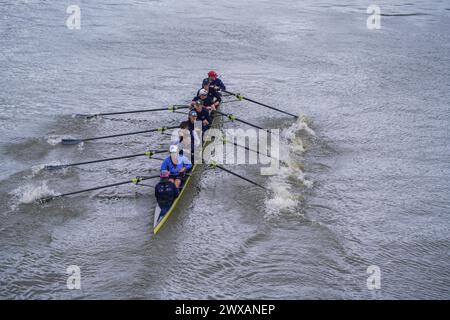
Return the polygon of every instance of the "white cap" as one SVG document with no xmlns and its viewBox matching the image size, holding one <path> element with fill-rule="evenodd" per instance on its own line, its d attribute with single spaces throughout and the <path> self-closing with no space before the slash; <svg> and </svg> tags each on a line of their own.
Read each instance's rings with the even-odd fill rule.
<svg viewBox="0 0 450 320">
<path fill-rule="evenodd" d="M 178 146 L 176 145 L 171 145 L 170 148 L 170 153 L 177 153 L 178 151 Z"/>
<path fill-rule="evenodd" d="M 208 93 L 205 89 L 201 89 L 199 92 L 199 96 L 202 95 L 208 95 Z"/>
</svg>

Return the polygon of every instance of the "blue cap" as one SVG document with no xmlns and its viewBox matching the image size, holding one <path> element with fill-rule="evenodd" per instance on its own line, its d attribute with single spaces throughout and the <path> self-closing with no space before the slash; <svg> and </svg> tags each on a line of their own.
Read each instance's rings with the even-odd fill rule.
<svg viewBox="0 0 450 320">
<path fill-rule="evenodd" d="M 198 116 L 197 112 L 193 110 L 190 112 L 190 116 Z"/>
<path fill-rule="evenodd" d="M 208 85 L 209 84 L 209 80 L 207 78 L 203 80 L 202 85 L 203 86 Z"/>
</svg>

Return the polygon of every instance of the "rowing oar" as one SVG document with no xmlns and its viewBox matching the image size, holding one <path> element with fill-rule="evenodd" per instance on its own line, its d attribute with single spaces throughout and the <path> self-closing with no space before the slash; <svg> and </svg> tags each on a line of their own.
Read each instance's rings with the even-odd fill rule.
<svg viewBox="0 0 450 320">
<path fill-rule="evenodd" d="M 80 139 L 62 139 L 61 142 L 64 145 L 73 145 L 78 144 L 82 142 L 96 140 L 110 138 L 124 136 L 133 135 L 152 132 L 160 132 L 162 133 L 169 129 L 172 129 L 179 128 L 179 126 L 172 126 L 170 127 L 164 127 L 153 129 L 139 131 L 126 133 L 104 136 L 90 138 Z"/>
<path fill-rule="evenodd" d="M 240 99 L 236 99 L 236 100 L 223 101 L 219 104 L 224 104 L 229 103 L 242 101 Z"/>
<path fill-rule="evenodd" d="M 163 153 L 167 153 L 167 150 L 158 150 L 156 151 L 148 151 L 143 153 L 128 155 L 121 156 L 110 158 L 109 158 L 87 161 L 75 163 L 56 165 L 46 165 L 43 169 L 50 170 L 56 170 L 63 169 L 68 167 L 84 165 L 97 163 L 117 160 L 131 158 L 142 156 L 146 156 L 150 158 L 151 160 L 153 155 Z M 158 158 L 152 158 L 155 159 L 160 159 Z"/>
<path fill-rule="evenodd" d="M 171 105 L 167 108 L 146 109 L 138 110 L 125 111 L 115 112 L 104 113 L 90 114 L 77 114 L 74 116 L 89 119 L 95 117 L 103 116 L 116 115 L 126 114 L 137 113 L 153 112 L 160 111 L 168 111 L 173 112 L 178 109 L 185 109 L 191 107 L 188 105 Z"/>
<path fill-rule="evenodd" d="M 77 194 L 96 190 L 108 188 L 122 185 L 127 184 L 133 183 L 137 185 L 142 181 L 156 178 L 160 177 L 159 175 L 156 175 L 152 176 L 139 176 L 129 180 L 116 183 L 95 187 L 90 188 L 67 193 L 57 195 L 38 199 L 35 201 L 42 204 L 58 198 L 64 197 Z"/>
<path fill-rule="evenodd" d="M 223 90 L 221 90 L 221 91 L 229 94 L 234 96 L 239 100 L 246 100 L 253 103 L 260 105 L 273 110 L 289 115 L 297 119 L 299 117 L 295 115 L 285 111 L 256 101 L 249 98 L 247 98 L 238 93 L 237 94 L 229 91 Z"/>
<path fill-rule="evenodd" d="M 250 149 L 250 148 L 236 143 L 223 138 L 221 139 L 224 145 L 228 143 L 238 147 L 242 148 L 251 152 L 253 152 L 259 155 L 261 155 L 275 160 L 279 161 L 283 163 L 287 163 L 285 161 L 278 159 L 274 157 L 270 156 L 266 154 L 262 154 L 262 153 L 256 150 Z"/>
<path fill-rule="evenodd" d="M 217 110 L 215 110 L 215 112 L 221 115 L 226 116 L 229 120 L 233 121 L 237 121 L 248 125 L 255 128 L 267 131 L 269 134 L 270 132 L 270 130 L 262 128 L 262 127 L 256 125 L 241 119 L 236 117 L 235 115 L 231 114 L 226 114 L 221 112 Z"/>
<path fill-rule="evenodd" d="M 256 186 L 257 186 L 266 190 L 271 190 L 251 180 L 240 175 L 225 168 L 215 162 L 212 162 L 208 165 L 213 168 L 218 168 L 226 172 L 242 179 Z"/>
</svg>

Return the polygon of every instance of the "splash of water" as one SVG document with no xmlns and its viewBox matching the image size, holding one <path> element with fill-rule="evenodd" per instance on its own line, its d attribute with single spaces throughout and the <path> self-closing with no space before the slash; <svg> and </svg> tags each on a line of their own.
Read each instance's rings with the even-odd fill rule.
<svg viewBox="0 0 450 320">
<path fill-rule="evenodd" d="M 300 202 L 301 198 L 298 193 L 299 189 L 297 184 L 290 182 L 288 178 L 294 178 L 304 186 L 310 189 L 313 185 L 313 181 L 306 179 L 305 175 L 301 168 L 301 166 L 291 162 L 288 166 L 281 167 L 277 175 L 270 178 L 268 184 L 269 189 L 273 191 L 271 198 L 268 198 L 265 202 L 266 211 L 265 218 L 272 218 L 278 216 L 283 212 L 287 212 L 298 215 L 302 215 L 299 209 L 301 204 Z"/>
<path fill-rule="evenodd" d="M 290 153 L 303 153 L 305 150 L 303 141 L 299 135 L 302 133 L 308 135 L 315 136 L 315 133 L 308 125 L 306 117 L 302 116 L 299 120 L 281 132 L 282 141 L 279 142 L 283 145 L 280 148 L 288 152 L 282 152 L 283 156 L 284 166 L 280 167 L 277 175 L 273 176 L 269 179 L 268 186 L 273 192 L 272 196 L 265 201 L 266 211 L 265 218 L 271 218 L 276 217 L 285 212 L 298 215 L 302 215 L 300 208 L 301 202 L 301 197 L 299 194 L 300 188 L 300 184 L 306 188 L 311 188 L 313 185 L 313 181 L 306 178 L 303 166 L 299 161 L 292 158 Z"/>
<path fill-rule="evenodd" d="M 60 144 L 62 140 L 62 137 L 60 136 L 51 136 L 47 139 L 47 143 L 53 146 Z"/>
<path fill-rule="evenodd" d="M 29 176 L 30 178 L 34 177 L 40 173 L 44 168 L 46 166 L 43 164 L 39 164 L 41 165 L 35 165 L 31 167 L 31 175 Z"/>
<path fill-rule="evenodd" d="M 57 166 L 62 165 L 64 164 L 59 161 L 51 161 L 51 162 L 44 164 L 35 165 L 31 167 L 31 172 L 30 174 L 25 176 L 24 178 L 29 179 L 36 178 L 34 177 L 38 176 L 40 173 L 48 171 L 45 168 L 48 166 Z M 67 174 L 69 172 L 69 168 L 68 167 L 66 168 L 61 168 L 55 171 L 59 174 L 63 175 Z"/>
<path fill-rule="evenodd" d="M 55 146 L 61 144 L 62 140 L 65 139 L 76 139 L 75 137 L 71 136 L 49 136 L 46 142 L 52 146 Z M 81 152 L 84 148 L 84 142 L 82 142 L 76 145 Z"/>
<path fill-rule="evenodd" d="M 77 150 L 81 152 L 82 151 L 84 150 L 84 146 L 85 146 L 84 142 L 82 142 L 77 145 Z"/>
<path fill-rule="evenodd" d="M 30 184 L 25 185 L 21 186 L 14 190 L 10 192 L 14 201 L 13 209 L 20 204 L 29 204 L 33 203 L 38 199 L 44 197 L 57 195 L 57 193 L 49 188 L 45 181 L 40 185 L 38 186 Z"/>
<path fill-rule="evenodd" d="M 280 215 L 282 211 L 294 211 L 298 206 L 297 202 L 292 195 L 288 184 L 280 179 L 275 179 L 271 178 L 268 186 L 273 192 L 272 197 L 265 200 L 265 209 L 266 207 L 264 218 L 269 219 L 274 218 Z"/>
<path fill-rule="evenodd" d="M 313 186 L 313 181 L 311 180 L 306 179 L 305 173 L 300 169 L 302 168 L 297 168 L 292 171 L 292 175 L 295 175 L 296 179 L 304 185 L 305 187 L 310 188 Z"/>
<path fill-rule="evenodd" d="M 305 116 L 301 116 L 297 121 L 293 123 L 293 124 L 282 131 L 282 137 L 288 140 L 288 141 L 292 141 L 296 139 L 298 133 L 303 132 L 311 136 L 316 136 L 315 132 L 310 128 L 308 124 L 308 120 Z"/>
<path fill-rule="evenodd" d="M 305 152 L 305 148 L 302 139 L 298 137 L 294 137 L 292 140 L 292 142 L 294 143 L 290 144 L 290 149 L 292 152 L 303 153 Z"/>
</svg>

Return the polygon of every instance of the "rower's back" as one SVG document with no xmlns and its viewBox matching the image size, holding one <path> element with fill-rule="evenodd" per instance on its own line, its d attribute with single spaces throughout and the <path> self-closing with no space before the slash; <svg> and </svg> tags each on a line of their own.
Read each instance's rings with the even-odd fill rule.
<svg viewBox="0 0 450 320">
<path fill-rule="evenodd" d="M 175 199 L 178 197 L 179 191 L 175 184 L 167 179 L 162 179 L 155 187 L 155 196 L 158 204 L 161 209 L 161 216 L 163 216 L 170 208 Z"/>
</svg>

